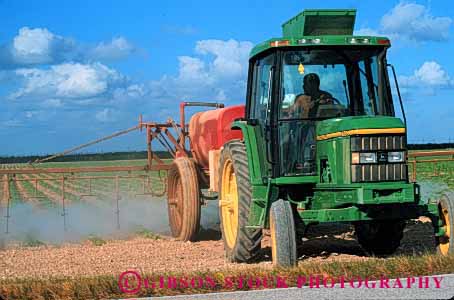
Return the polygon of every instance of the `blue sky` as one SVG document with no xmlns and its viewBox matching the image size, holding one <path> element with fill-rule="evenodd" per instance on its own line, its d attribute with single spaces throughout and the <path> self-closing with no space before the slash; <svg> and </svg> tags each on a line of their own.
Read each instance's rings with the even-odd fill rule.
<svg viewBox="0 0 454 300">
<path fill-rule="evenodd" d="M 312 1 L 87 1 L 38 1 L 0 0 L 0 155 L 53 153 L 136 124 L 137 116 L 142 113 L 146 120 L 162 120 L 176 116 L 179 101 L 185 100 L 223 101 L 227 104 L 244 103 L 245 84 L 248 55 L 253 45 L 266 39 L 280 36 L 282 23 L 305 8 L 357 8 L 356 33 L 388 35 L 393 43 L 388 60 L 396 66 L 404 97 L 409 127 L 409 142 L 436 141 L 454 141 L 454 42 L 454 9 L 448 1 L 357 1 L 324 1 L 316 4 Z M 144 134 L 135 133 L 92 148 L 86 151 L 139 150 L 145 149 Z"/>
</svg>

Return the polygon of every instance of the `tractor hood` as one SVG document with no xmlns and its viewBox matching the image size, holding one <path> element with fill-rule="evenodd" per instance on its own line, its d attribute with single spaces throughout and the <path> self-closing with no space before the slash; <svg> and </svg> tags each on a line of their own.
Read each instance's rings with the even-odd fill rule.
<svg viewBox="0 0 454 300">
<path fill-rule="evenodd" d="M 354 135 L 373 134 L 405 134 L 405 126 L 401 119 L 395 117 L 379 116 L 356 116 L 354 117 L 347 117 L 330 119 L 322 121 L 317 124 L 317 140 L 324 140 L 337 137 Z"/>
</svg>

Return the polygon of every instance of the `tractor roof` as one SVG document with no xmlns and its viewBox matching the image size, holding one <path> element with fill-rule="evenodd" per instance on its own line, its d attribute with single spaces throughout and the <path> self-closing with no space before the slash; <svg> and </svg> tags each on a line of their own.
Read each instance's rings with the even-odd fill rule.
<svg viewBox="0 0 454 300">
<path fill-rule="evenodd" d="M 273 47 L 292 46 L 319 46 L 323 45 L 332 46 L 390 46 L 390 41 L 385 37 L 363 36 L 353 36 L 356 13 L 356 9 L 318 9 L 316 10 L 305 10 L 289 20 L 282 25 L 283 37 L 279 38 L 273 38 L 257 45 L 252 50 L 250 56 L 252 57 Z"/>
</svg>

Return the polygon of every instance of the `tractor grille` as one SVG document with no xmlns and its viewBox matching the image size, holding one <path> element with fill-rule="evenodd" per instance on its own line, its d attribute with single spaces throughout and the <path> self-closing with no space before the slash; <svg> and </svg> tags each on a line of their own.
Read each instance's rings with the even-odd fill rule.
<svg viewBox="0 0 454 300">
<path fill-rule="evenodd" d="M 397 181 L 407 180 L 408 176 L 408 172 L 406 163 L 380 163 L 368 164 L 351 165 L 351 179 L 353 183 L 364 182 Z M 351 152 L 376 152 L 379 154 L 380 152 L 399 151 L 406 151 L 406 143 L 404 135 L 396 135 L 392 136 L 351 136 Z"/>
<path fill-rule="evenodd" d="M 352 182 L 356 183 L 361 182 L 367 182 L 390 181 L 399 181 L 407 179 L 407 168 L 406 164 L 402 163 L 395 163 L 391 164 L 382 164 L 352 165 Z"/>
<path fill-rule="evenodd" d="M 405 136 L 401 135 L 394 136 L 355 136 L 351 137 L 351 152 L 370 151 L 377 151 L 384 150 L 388 151 L 399 150 L 406 150 L 406 145 Z"/>
</svg>

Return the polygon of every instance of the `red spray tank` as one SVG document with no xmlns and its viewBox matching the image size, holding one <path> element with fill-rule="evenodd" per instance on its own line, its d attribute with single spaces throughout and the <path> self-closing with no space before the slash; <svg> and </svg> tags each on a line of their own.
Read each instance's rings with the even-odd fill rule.
<svg viewBox="0 0 454 300">
<path fill-rule="evenodd" d="M 233 139 L 242 139 L 242 135 L 241 130 L 232 130 L 231 125 L 234 120 L 240 118 L 244 118 L 245 114 L 245 105 L 238 105 L 219 109 L 205 111 L 194 114 L 191 118 L 189 124 L 189 135 L 194 158 L 199 165 L 204 169 L 209 169 L 209 151 L 214 150 L 218 150 L 227 142 Z"/>
</svg>

